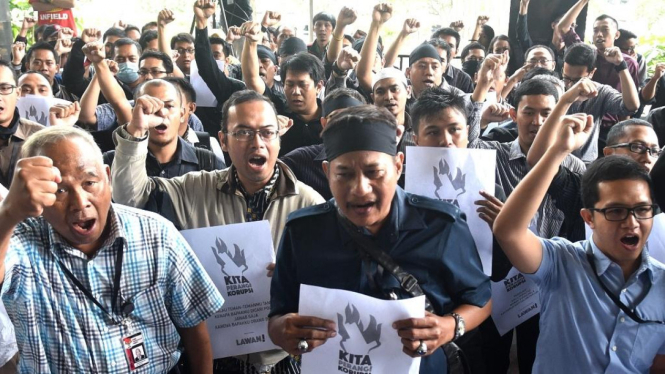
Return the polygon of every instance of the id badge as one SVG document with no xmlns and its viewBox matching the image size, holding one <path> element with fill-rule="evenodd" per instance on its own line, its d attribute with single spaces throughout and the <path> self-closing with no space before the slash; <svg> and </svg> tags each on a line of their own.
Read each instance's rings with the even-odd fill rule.
<svg viewBox="0 0 665 374">
<path fill-rule="evenodd" d="M 135 370 L 145 365 L 149 362 L 143 336 L 141 332 L 133 332 L 121 339 L 128 363 L 130 371 Z"/>
</svg>

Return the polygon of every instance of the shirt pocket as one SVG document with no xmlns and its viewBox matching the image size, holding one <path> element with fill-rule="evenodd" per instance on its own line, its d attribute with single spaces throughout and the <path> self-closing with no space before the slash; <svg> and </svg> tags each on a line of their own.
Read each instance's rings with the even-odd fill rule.
<svg viewBox="0 0 665 374">
<path fill-rule="evenodd" d="M 153 286 L 136 294 L 131 300 L 134 306 L 134 310 L 130 315 L 132 329 L 142 332 L 151 365 L 170 364 L 169 361 L 177 360 L 179 353 L 177 349 L 180 339 L 179 335 L 164 302 L 164 294 L 159 286 Z"/>
<path fill-rule="evenodd" d="M 665 325 L 654 323 L 643 323 L 638 325 L 636 337 L 630 360 L 633 365 L 641 372 L 648 372 L 653 363 L 653 360 L 665 343 Z"/>
</svg>

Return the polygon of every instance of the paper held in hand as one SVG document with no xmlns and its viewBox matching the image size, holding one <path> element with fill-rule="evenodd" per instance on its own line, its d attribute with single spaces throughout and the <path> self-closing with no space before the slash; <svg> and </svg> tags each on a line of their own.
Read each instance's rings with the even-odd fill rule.
<svg viewBox="0 0 665 374">
<path fill-rule="evenodd" d="M 478 207 L 473 201 L 485 199 L 479 194 L 480 189 L 494 196 L 495 188 L 496 150 L 464 149 L 459 149 L 432 147 L 407 147 L 408 162 L 406 170 L 405 189 L 408 192 L 448 202 L 458 207 L 465 214 L 469 229 L 472 235 L 486 275 L 491 275 L 492 269 L 492 233 L 488 224 L 479 217 L 476 211 Z"/>
<path fill-rule="evenodd" d="M 269 225 L 267 221 L 254 222 L 188 230 L 180 232 L 189 244 L 225 300 L 223 308 L 206 321 L 210 336 L 214 358 L 219 358 L 265 351 L 279 348 L 270 341 L 267 330 L 270 307 L 270 279 L 267 275 L 266 267 L 274 261 L 274 252 Z"/>
<path fill-rule="evenodd" d="M 425 302 L 424 296 L 402 300 L 382 300 L 348 291 L 305 285 L 300 286 L 300 295 L 299 314 L 303 316 L 312 316 L 333 321 L 337 324 L 337 335 L 312 351 L 302 356 L 302 374 L 386 373 L 418 374 L 421 358 L 412 358 L 403 353 L 401 339 L 392 325 L 396 321 L 409 318 L 424 318 Z"/>
</svg>

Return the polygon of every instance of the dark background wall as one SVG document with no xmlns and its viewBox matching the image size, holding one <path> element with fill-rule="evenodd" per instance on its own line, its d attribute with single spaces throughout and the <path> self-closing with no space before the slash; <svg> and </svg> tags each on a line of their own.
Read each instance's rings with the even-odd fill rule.
<svg viewBox="0 0 665 374">
<path fill-rule="evenodd" d="M 549 45 L 552 35 L 551 23 L 556 16 L 562 15 L 576 3 L 576 0 L 530 0 L 528 16 L 529 32 L 534 43 Z M 516 31 L 516 22 L 519 11 L 520 0 L 511 0 L 510 14 L 509 35 L 512 39 L 515 39 Z M 577 26 L 576 31 L 584 41 L 584 35 L 588 6 L 584 8 L 577 20 Z"/>
<path fill-rule="evenodd" d="M 0 0 L 0 58 L 5 60 L 9 60 L 11 51 L 12 35 L 12 31 L 10 14 L 9 7 L 9 1 L 5 0 Z"/>
</svg>

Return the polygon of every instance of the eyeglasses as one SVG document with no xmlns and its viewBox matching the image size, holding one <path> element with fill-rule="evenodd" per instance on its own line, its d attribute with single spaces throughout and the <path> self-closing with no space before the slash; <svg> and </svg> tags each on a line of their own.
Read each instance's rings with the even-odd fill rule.
<svg viewBox="0 0 665 374">
<path fill-rule="evenodd" d="M 155 77 L 162 74 L 166 74 L 166 72 L 167 71 L 154 69 L 148 70 L 146 70 L 142 69 L 138 71 L 139 75 L 144 76 L 150 75 L 153 77 Z"/>
<path fill-rule="evenodd" d="M 529 64 L 534 65 L 545 65 L 548 63 L 554 61 L 544 58 L 540 59 L 532 59 L 528 61 Z"/>
<path fill-rule="evenodd" d="M 583 76 L 575 79 L 564 76 L 563 75 L 562 81 L 563 79 L 564 84 L 569 85 L 573 85 L 577 83 L 584 78 L 586 78 L 589 76 Z"/>
<path fill-rule="evenodd" d="M 182 48 L 176 48 L 177 52 L 181 55 L 183 55 L 187 53 L 190 54 L 194 54 L 195 52 L 195 48 L 186 48 L 188 49 Z"/>
<path fill-rule="evenodd" d="M 7 84 L 0 84 L 0 94 L 3 95 L 7 95 L 12 94 L 17 87 L 18 86 Z"/>
<path fill-rule="evenodd" d="M 254 139 L 257 134 L 265 141 L 270 141 L 276 139 L 279 135 L 277 130 L 271 129 L 267 129 L 255 130 L 243 129 L 233 132 L 224 131 L 226 133 L 232 135 L 236 140 L 244 142 L 250 141 Z"/>
<path fill-rule="evenodd" d="M 634 47 L 624 48 L 620 48 L 621 51 L 626 54 L 631 54 L 635 52 L 635 48 L 638 46 L 632 46 Z"/>
<path fill-rule="evenodd" d="M 641 143 L 622 143 L 606 147 L 611 148 L 628 148 L 631 152 L 640 154 L 644 154 L 648 152 L 650 157 L 656 158 L 661 154 L 662 150 L 658 147 L 654 147 L 650 148 L 645 145 Z"/>
<path fill-rule="evenodd" d="M 639 220 L 644 220 L 653 218 L 655 214 L 656 209 L 656 205 L 642 205 L 631 208 L 621 207 L 615 207 L 600 209 L 590 208 L 589 210 L 603 213 L 604 216 L 607 221 L 623 221 L 627 218 L 629 214 L 633 214 L 634 217 Z"/>
</svg>

